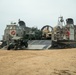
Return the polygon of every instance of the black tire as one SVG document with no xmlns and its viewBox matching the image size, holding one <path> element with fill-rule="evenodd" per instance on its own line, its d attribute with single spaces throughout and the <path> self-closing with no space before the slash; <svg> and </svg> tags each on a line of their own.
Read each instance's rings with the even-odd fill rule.
<svg viewBox="0 0 76 75">
<path fill-rule="evenodd" d="M 9 45 L 7 48 L 7 50 L 10 50 L 11 49 Z"/>
<path fill-rule="evenodd" d="M 26 43 L 25 45 L 26 49 L 28 47 L 28 43 Z"/>
</svg>

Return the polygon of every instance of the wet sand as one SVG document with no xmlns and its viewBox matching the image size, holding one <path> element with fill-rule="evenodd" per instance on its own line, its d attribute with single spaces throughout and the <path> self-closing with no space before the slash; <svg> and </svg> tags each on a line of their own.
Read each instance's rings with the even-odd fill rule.
<svg viewBox="0 0 76 75">
<path fill-rule="evenodd" d="M 55 50 L 57 49 L 45 50 L 16 50 L 18 51 L 13 50 L 7 51 L 9 50 L 0 50 L 0 75 L 76 75 L 76 48 L 72 48 L 74 49 L 61 49 L 57 50 L 59 49 Z"/>
</svg>

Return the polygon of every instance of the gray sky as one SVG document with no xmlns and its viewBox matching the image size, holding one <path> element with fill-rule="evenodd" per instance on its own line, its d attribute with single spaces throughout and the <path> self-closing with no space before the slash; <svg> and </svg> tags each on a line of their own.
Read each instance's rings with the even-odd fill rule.
<svg viewBox="0 0 76 75">
<path fill-rule="evenodd" d="M 30 27 L 34 27 L 32 26 L 36 27 L 41 28 L 45 25 L 56 26 L 57 24 L 58 18 L 60 15 L 64 17 L 64 21 L 65 20 L 68 18 L 73 18 L 74 20 L 74 24 L 76 24 L 76 0 L 0 0 L 0 38 L 1 40 L 3 33 L 4 35 L 4 30 L 7 24 L 10 24 L 10 22 L 18 22 L 18 19 L 20 19 L 24 21 L 25 21 L 26 25 L 26 26 Z"/>
</svg>

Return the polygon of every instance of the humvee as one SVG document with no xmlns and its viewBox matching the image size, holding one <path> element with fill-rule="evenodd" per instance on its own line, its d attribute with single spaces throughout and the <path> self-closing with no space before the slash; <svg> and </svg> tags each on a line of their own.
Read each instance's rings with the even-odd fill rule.
<svg viewBox="0 0 76 75">
<path fill-rule="evenodd" d="M 14 49 L 14 50 L 25 49 L 28 47 L 28 41 L 23 39 L 23 38 L 16 37 L 11 39 L 13 40 L 8 44 L 7 49 L 7 50 Z"/>
</svg>

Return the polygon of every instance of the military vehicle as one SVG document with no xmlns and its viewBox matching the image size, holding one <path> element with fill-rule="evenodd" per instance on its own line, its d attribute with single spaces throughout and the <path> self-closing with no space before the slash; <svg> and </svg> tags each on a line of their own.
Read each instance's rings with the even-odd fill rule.
<svg viewBox="0 0 76 75">
<path fill-rule="evenodd" d="M 23 39 L 23 38 L 18 37 L 14 37 L 13 39 L 12 37 L 12 41 L 7 45 L 7 50 L 14 49 L 14 50 L 25 49 L 28 47 L 28 41 Z"/>
<path fill-rule="evenodd" d="M 65 48 L 72 47 L 76 47 L 76 25 L 75 27 L 74 22 L 72 18 L 68 18 L 66 21 L 66 25 L 63 18 L 63 16 L 60 16 L 58 19 L 58 23 L 56 27 L 51 27 L 53 26 L 47 25 L 43 26 L 41 30 L 38 30 L 40 29 L 34 27 L 32 28 L 26 27 L 26 25 L 24 21 L 20 21 L 19 19 L 19 26 L 17 25 L 9 25 L 6 27 L 4 39 L 5 40 L 7 41 L 7 48 L 8 50 L 13 49 L 17 50 L 18 49 L 25 49 L 27 48 L 29 43 L 28 42 L 28 41 L 24 39 L 28 39 L 30 41 L 34 40 L 32 41 L 41 40 L 39 43 L 38 45 L 41 45 L 40 42 L 43 42 L 45 40 L 49 40 L 51 43 L 50 42 L 51 46 L 50 48 L 57 48 L 55 49 L 60 48 Z M 19 37 L 24 37 L 22 38 L 17 38 Z M 37 44 L 37 42 L 34 43 Z"/>
</svg>

